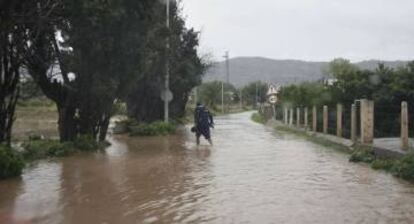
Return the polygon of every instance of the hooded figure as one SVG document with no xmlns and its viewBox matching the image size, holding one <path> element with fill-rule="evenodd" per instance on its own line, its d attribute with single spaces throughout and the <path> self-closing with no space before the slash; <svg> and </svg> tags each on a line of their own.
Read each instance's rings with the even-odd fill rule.
<svg viewBox="0 0 414 224">
<path fill-rule="evenodd" d="M 209 110 L 200 103 L 197 103 L 197 106 L 194 113 L 194 117 L 195 129 L 197 144 L 198 146 L 200 143 L 200 138 L 202 134 L 208 142 L 212 145 L 212 142 L 210 134 L 210 127 L 214 128 L 214 125 L 213 118 Z"/>
</svg>

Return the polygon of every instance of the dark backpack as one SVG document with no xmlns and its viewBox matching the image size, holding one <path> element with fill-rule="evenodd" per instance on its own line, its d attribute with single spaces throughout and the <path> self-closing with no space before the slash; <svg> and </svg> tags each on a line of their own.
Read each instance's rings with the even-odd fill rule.
<svg viewBox="0 0 414 224">
<path fill-rule="evenodd" d="M 209 111 L 204 107 L 198 107 L 196 110 L 196 115 L 197 121 L 196 119 L 197 124 L 209 124 L 210 122 L 209 123 L 210 116 Z"/>
</svg>

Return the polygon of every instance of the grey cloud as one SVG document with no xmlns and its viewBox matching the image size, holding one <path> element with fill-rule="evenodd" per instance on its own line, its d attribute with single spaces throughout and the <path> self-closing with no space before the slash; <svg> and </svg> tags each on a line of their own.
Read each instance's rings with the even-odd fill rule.
<svg viewBox="0 0 414 224">
<path fill-rule="evenodd" d="M 352 60 L 359 60 L 376 58 L 385 60 L 400 59 L 412 59 L 414 48 L 414 1 L 406 0 L 285 0 L 259 0 L 255 1 L 239 0 L 183 0 L 184 12 L 188 17 L 188 24 L 197 28 L 202 28 L 202 51 L 210 51 L 219 60 L 225 50 L 229 50 L 233 56 L 262 56 L 279 59 L 288 58 L 311 60 L 329 60 L 335 57 L 346 57 Z"/>
</svg>

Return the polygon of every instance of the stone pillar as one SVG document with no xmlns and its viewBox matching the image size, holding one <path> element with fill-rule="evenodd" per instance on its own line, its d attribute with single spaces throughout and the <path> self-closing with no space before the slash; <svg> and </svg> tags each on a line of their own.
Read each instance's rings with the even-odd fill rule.
<svg viewBox="0 0 414 224">
<path fill-rule="evenodd" d="M 284 107 L 284 122 L 286 126 L 288 123 L 288 108 L 286 107 Z"/>
<path fill-rule="evenodd" d="M 342 104 L 337 104 L 337 120 L 336 133 L 338 137 L 342 137 L 342 125 L 343 121 L 342 123 L 343 108 Z"/>
<path fill-rule="evenodd" d="M 293 126 L 293 112 L 294 112 L 292 108 L 290 108 L 289 113 L 290 111 L 289 121 L 289 125 L 292 126 Z"/>
<path fill-rule="evenodd" d="M 323 106 L 323 133 L 326 134 L 328 133 L 328 106 L 324 105 L 326 106 Z"/>
<path fill-rule="evenodd" d="M 296 125 L 299 129 L 300 125 L 300 110 L 299 106 L 296 110 Z"/>
<path fill-rule="evenodd" d="M 315 132 L 317 132 L 317 110 L 316 106 L 313 106 L 312 113 L 312 130 Z"/>
<path fill-rule="evenodd" d="M 357 119 L 356 114 L 357 116 L 356 109 L 356 105 L 354 104 L 352 104 L 351 109 L 351 138 L 352 142 L 356 143 L 357 139 Z"/>
<path fill-rule="evenodd" d="M 306 106 L 304 109 L 304 126 L 307 130 L 308 126 L 308 109 Z"/>
<path fill-rule="evenodd" d="M 374 102 L 369 100 L 363 99 L 361 101 L 361 143 L 364 144 L 372 144 L 374 139 Z"/>
<path fill-rule="evenodd" d="M 407 102 L 403 101 L 401 104 L 401 148 L 404 150 L 408 150 L 409 146 L 409 128 L 408 111 L 408 107 Z"/>
</svg>

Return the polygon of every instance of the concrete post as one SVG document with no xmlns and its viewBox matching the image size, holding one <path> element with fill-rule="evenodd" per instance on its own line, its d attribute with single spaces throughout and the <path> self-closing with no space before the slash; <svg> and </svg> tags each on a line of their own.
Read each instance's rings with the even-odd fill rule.
<svg viewBox="0 0 414 224">
<path fill-rule="evenodd" d="M 336 133 L 338 137 L 342 137 L 342 124 L 343 108 L 342 104 L 337 104 L 337 128 Z"/>
<path fill-rule="evenodd" d="M 296 125 L 299 129 L 300 125 L 300 110 L 299 106 L 296 110 Z"/>
<path fill-rule="evenodd" d="M 307 130 L 308 126 L 308 109 L 306 106 L 304 109 L 304 126 Z"/>
<path fill-rule="evenodd" d="M 288 108 L 286 107 L 284 107 L 284 122 L 286 126 L 288 123 Z"/>
<path fill-rule="evenodd" d="M 294 112 L 292 108 L 290 108 L 289 113 L 290 111 L 289 121 L 289 125 L 292 126 L 293 126 L 293 112 Z"/>
<path fill-rule="evenodd" d="M 323 106 L 323 133 L 326 134 L 328 133 L 328 106 L 324 105 L 326 106 Z"/>
<path fill-rule="evenodd" d="M 409 128 L 408 111 L 408 107 L 407 102 L 403 101 L 401 104 L 401 148 L 404 150 L 408 150 L 409 146 Z"/>
<path fill-rule="evenodd" d="M 316 106 L 313 106 L 312 113 L 312 130 L 315 132 L 317 132 L 317 110 Z"/>
<path fill-rule="evenodd" d="M 364 144 L 372 144 L 374 139 L 374 102 L 369 100 L 363 99 L 361 101 L 361 143 Z"/>
<path fill-rule="evenodd" d="M 356 105 L 354 104 L 352 104 L 351 109 L 351 138 L 352 142 L 356 143 L 357 139 L 357 121 L 356 114 L 357 116 L 356 111 Z"/>
</svg>

